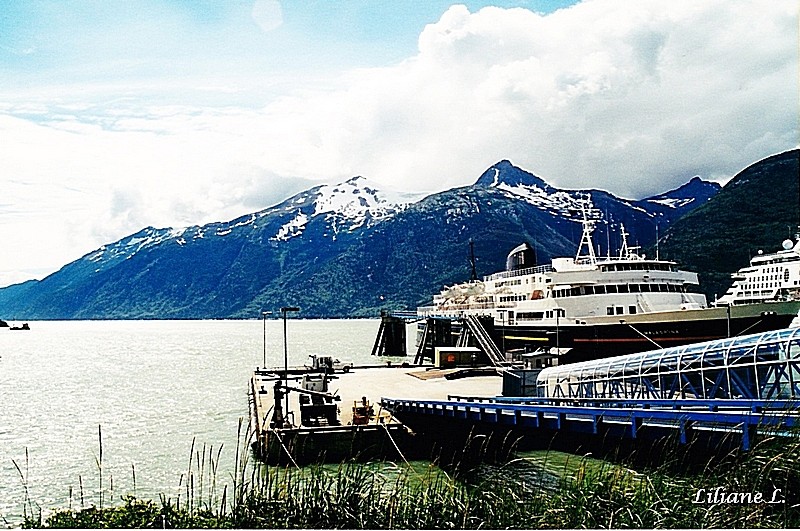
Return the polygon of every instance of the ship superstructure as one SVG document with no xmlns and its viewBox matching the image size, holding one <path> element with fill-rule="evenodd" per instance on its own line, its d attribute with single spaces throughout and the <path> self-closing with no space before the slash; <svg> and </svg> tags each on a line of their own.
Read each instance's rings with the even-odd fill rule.
<svg viewBox="0 0 800 531">
<path fill-rule="evenodd" d="M 622 245 L 617 256 L 597 257 L 592 240 L 594 223 L 584 210 L 582 239 L 575 257 L 554 258 L 549 265 L 531 266 L 533 251 L 526 243 L 509 252 L 506 270 L 484 277 L 483 281 L 473 281 L 446 288 L 433 298 L 433 306 L 418 308 L 418 314 L 457 317 L 471 314 L 492 315 L 498 323 L 504 321 L 511 325 L 520 322 L 542 322 L 591 318 L 603 316 L 627 316 L 660 311 L 706 308 L 706 296 L 690 291 L 698 285 L 697 273 L 679 270 L 675 262 L 647 258 L 638 254 L 636 247 L 628 246 L 626 231 L 621 227 Z"/>
</svg>

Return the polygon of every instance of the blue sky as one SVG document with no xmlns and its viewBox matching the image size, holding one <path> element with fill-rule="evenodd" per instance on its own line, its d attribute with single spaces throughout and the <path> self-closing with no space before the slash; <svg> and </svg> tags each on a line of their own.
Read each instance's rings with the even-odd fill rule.
<svg viewBox="0 0 800 531">
<path fill-rule="evenodd" d="M 723 182 L 754 161 L 798 145 L 798 6 L 794 0 L 623 0 L 476 2 L 347 0 L 254 0 L 240 1 L 162 0 L 0 1 L 0 233 L 5 251 L 0 257 L 0 286 L 43 276 L 90 251 L 148 226 L 177 227 L 226 220 L 271 206 L 291 194 L 319 183 L 336 183 L 361 174 L 386 189 L 432 192 L 472 183 L 490 164 L 506 158 L 561 188 L 601 188 L 624 197 L 639 198 L 677 187 L 695 175 Z"/>
<path fill-rule="evenodd" d="M 330 0 L 165 1 L 141 0 L 126 2 L 58 0 L 7 1 L 0 2 L 0 58 L 7 88 L 19 90 L 61 86 L 68 92 L 84 87 L 122 90 L 132 85 L 158 84 L 153 93 L 167 100 L 181 100 L 194 84 L 215 84 L 229 80 L 252 90 L 241 103 L 262 104 L 270 95 L 259 92 L 270 86 L 315 76 L 334 75 L 344 69 L 381 66 L 405 60 L 416 52 L 418 38 L 425 25 L 436 21 L 453 3 L 444 1 Z M 472 12 L 489 4 L 505 7 L 523 6 L 545 14 L 575 2 L 534 0 L 519 2 L 464 2 Z M 220 101 L 213 95 L 194 90 L 197 101 L 214 105 Z"/>
</svg>

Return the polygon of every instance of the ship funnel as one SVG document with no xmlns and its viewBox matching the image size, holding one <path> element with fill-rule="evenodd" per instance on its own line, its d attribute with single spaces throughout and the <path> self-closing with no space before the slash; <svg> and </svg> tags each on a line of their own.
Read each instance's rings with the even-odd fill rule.
<svg viewBox="0 0 800 531">
<path fill-rule="evenodd" d="M 527 243 L 523 243 L 515 248 L 508 254 L 506 264 L 506 271 L 515 271 L 536 266 L 536 259 L 535 252 Z"/>
</svg>

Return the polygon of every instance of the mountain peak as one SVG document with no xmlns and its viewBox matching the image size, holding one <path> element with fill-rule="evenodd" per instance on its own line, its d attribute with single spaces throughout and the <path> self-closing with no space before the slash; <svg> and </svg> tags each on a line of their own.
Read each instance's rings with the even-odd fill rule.
<svg viewBox="0 0 800 531">
<path fill-rule="evenodd" d="M 677 188 L 655 196 L 649 197 L 643 200 L 650 203 L 655 203 L 672 208 L 681 208 L 693 203 L 699 205 L 704 203 L 716 195 L 722 187 L 719 183 L 703 180 L 698 176 L 694 176 L 690 181 Z"/>
<path fill-rule="evenodd" d="M 356 175 L 347 180 L 343 183 L 342 184 L 356 185 L 363 184 L 367 183 L 368 181 L 366 177 L 360 175 Z"/>
<path fill-rule="evenodd" d="M 550 187 L 541 178 L 516 166 L 510 160 L 504 159 L 493 165 L 484 172 L 474 184 L 478 187 L 498 187 L 505 185 L 512 188 L 520 186 L 531 187 L 537 187 L 545 189 Z"/>
</svg>

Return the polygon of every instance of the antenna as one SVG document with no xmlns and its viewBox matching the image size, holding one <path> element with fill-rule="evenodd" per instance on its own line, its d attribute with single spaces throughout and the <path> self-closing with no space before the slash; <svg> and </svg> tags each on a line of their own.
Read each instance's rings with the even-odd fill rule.
<svg viewBox="0 0 800 531">
<path fill-rule="evenodd" d="M 469 241 L 470 253 L 471 275 L 471 280 L 474 281 L 478 280 L 476 269 L 476 264 L 474 250 L 474 242 L 470 237 Z"/>
<path fill-rule="evenodd" d="M 622 241 L 621 247 L 619 253 L 619 258 L 622 259 L 627 258 L 630 253 L 627 242 L 627 236 L 630 234 L 625 231 L 624 224 L 620 224 L 621 237 Z"/>
<path fill-rule="evenodd" d="M 656 257 L 655 257 L 658 262 L 659 258 L 659 224 L 660 223 L 656 222 L 655 230 L 656 234 L 655 249 Z"/>
<path fill-rule="evenodd" d="M 593 265 L 596 264 L 596 257 L 593 244 L 591 237 L 595 224 L 594 220 L 588 219 L 587 210 L 587 203 L 591 203 L 591 196 L 587 194 L 586 198 L 582 198 L 580 201 L 583 218 L 582 223 L 583 228 L 581 240 L 576 257 L 576 262 L 580 262 L 582 257 L 588 259 L 588 262 Z M 584 245 L 586 246 L 588 254 L 584 257 L 581 255 Z"/>
</svg>

